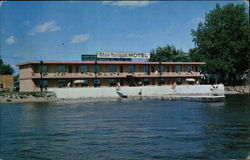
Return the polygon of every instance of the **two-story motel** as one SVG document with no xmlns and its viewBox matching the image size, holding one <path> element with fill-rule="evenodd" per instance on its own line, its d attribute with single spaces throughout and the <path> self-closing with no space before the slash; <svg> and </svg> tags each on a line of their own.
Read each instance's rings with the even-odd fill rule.
<svg viewBox="0 0 250 160">
<path fill-rule="evenodd" d="M 19 79 L 20 85 L 20 91 L 40 91 L 41 89 L 45 90 L 51 88 L 61 88 L 65 87 L 74 88 L 93 87 L 116 86 L 129 86 L 164 85 L 171 85 L 175 82 L 178 84 L 182 84 L 187 83 L 187 80 L 195 81 L 199 81 L 201 77 L 200 70 L 200 65 L 206 64 L 203 62 L 135 62 L 109 61 L 73 62 L 49 62 L 35 61 L 33 62 L 28 62 L 17 65 L 20 71 Z"/>
</svg>

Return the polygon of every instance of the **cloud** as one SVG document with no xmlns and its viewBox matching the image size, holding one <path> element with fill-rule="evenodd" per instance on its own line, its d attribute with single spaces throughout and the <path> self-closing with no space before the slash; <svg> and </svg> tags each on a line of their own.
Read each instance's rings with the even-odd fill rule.
<svg viewBox="0 0 250 160">
<path fill-rule="evenodd" d="M 202 17 L 196 17 L 198 18 L 193 18 L 191 21 L 191 23 L 199 24 L 201 21 L 202 23 L 206 20 Z"/>
<path fill-rule="evenodd" d="M 136 34 L 129 34 L 125 37 L 128 38 L 134 38 L 141 39 L 145 37 L 144 35 Z"/>
<path fill-rule="evenodd" d="M 0 29 L 0 34 L 4 34 L 5 33 L 4 29 Z"/>
<path fill-rule="evenodd" d="M 23 23 L 25 26 L 29 26 L 30 25 L 30 21 L 26 21 Z"/>
<path fill-rule="evenodd" d="M 36 35 L 37 33 L 52 32 L 59 30 L 60 30 L 61 27 L 56 25 L 55 22 L 56 21 L 48 21 L 50 22 L 45 22 L 44 24 L 36 26 L 29 32 L 29 35 Z"/>
<path fill-rule="evenodd" d="M 4 41 L 8 44 L 12 44 L 16 43 L 15 37 L 13 35 L 9 37 Z"/>
<path fill-rule="evenodd" d="M 166 27 L 165 31 L 167 32 L 165 33 L 171 33 L 173 31 L 174 27 L 172 26 L 168 26 L 170 27 Z"/>
<path fill-rule="evenodd" d="M 18 58 L 20 56 L 17 54 L 15 54 L 11 57 L 14 58 Z"/>
<path fill-rule="evenodd" d="M 101 3 L 105 4 L 109 4 L 113 6 L 124 7 L 133 7 L 131 8 L 138 7 L 143 7 L 148 5 L 152 3 L 153 2 L 147 1 L 104 1 Z"/>
<path fill-rule="evenodd" d="M 80 34 L 78 35 L 74 35 L 71 40 L 72 43 L 82 43 L 87 41 L 90 37 L 90 35 L 88 34 Z"/>
</svg>

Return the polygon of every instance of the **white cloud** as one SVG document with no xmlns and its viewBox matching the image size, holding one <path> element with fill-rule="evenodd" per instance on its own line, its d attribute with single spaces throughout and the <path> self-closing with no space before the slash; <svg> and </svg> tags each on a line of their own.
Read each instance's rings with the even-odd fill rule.
<svg viewBox="0 0 250 160">
<path fill-rule="evenodd" d="M 199 24 L 200 22 L 204 23 L 204 18 L 202 17 L 196 17 L 198 18 L 193 18 L 191 21 L 191 23 Z"/>
<path fill-rule="evenodd" d="M 136 34 L 129 34 L 125 37 L 128 38 L 134 38 L 141 39 L 145 37 L 144 35 Z"/>
<path fill-rule="evenodd" d="M 38 33 L 49 32 L 53 32 L 59 30 L 60 30 L 61 27 L 56 25 L 55 22 L 56 21 L 50 21 L 48 22 L 43 23 L 45 24 L 39 25 L 37 26 L 32 29 L 30 33 L 29 31 L 29 35 L 34 35 Z"/>
<path fill-rule="evenodd" d="M 88 34 L 80 34 L 78 35 L 74 35 L 71 40 L 72 43 L 82 43 L 87 41 L 90 37 L 90 35 Z"/>
<path fill-rule="evenodd" d="M 170 27 L 166 27 L 165 31 L 167 32 L 165 33 L 171 33 L 173 31 L 174 27 L 172 26 L 168 26 Z"/>
<path fill-rule="evenodd" d="M 148 5 L 152 3 L 153 2 L 147 1 L 104 1 L 101 3 L 105 4 L 109 4 L 113 6 L 124 7 L 133 7 L 131 8 L 138 7 L 143 7 Z"/>
<path fill-rule="evenodd" d="M 113 2 L 111 1 L 102 1 L 102 4 L 107 4 Z"/>
<path fill-rule="evenodd" d="M 11 57 L 14 58 L 18 58 L 20 56 L 17 54 L 15 54 Z"/>
<path fill-rule="evenodd" d="M 13 35 L 9 37 L 4 41 L 8 44 L 12 44 L 16 43 L 15 37 Z"/>
<path fill-rule="evenodd" d="M 5 30 L 4 32 L 4 29 L 0 29 L 0 34 L 4 34 Z"/>
<path fill-rule="evenodd" d="M 30 21 L 26 21 L 23 23 L 25 26 L 29 26 L 30 25 Z"/>
</svg>

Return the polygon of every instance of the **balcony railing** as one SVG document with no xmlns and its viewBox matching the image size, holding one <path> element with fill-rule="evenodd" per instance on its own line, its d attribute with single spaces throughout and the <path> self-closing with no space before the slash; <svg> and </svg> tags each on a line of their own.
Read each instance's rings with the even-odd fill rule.
<svg viewBox="0 0 250 160">
<path fill-rule="evenodd" d="M 43 78 L 49 78 L 47 79 L 54 78 L 96 78 L 94 77 L 103 78 L 126 78 L 127 76 L 131 76 L 140 78 L 147 77 L 189 77 L 200 76 L 200 73 L 198 72 L 155 72 L 112 72 L 96 72 L 98 73 L 92 72 L 81 72 L 77 73 L 59 72 L 52 72 L 54 73 L 48 72 L 43 72 L 42 75 Z M 23 76 L 19 78 L 21 79 L 25 79 L 32 78 L 37 79 L 41 78 L 41 74 L 40 73 L 33 73 L 29 76 Z"/>
</svg>

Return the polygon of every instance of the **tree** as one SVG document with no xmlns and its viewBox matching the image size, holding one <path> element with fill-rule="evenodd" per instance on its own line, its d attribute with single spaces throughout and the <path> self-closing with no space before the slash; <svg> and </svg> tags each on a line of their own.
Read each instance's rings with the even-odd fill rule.
<svg viewBox="0 0 250 160">
<path fill-rule="evenodd" d="M 239 5 L 229 4 L 222 7 L 218 4 L 216 4 L 216 8 L 210 11 L 209 13 L 205 15 L 205 19 L 204 23 L 199 23 L 199 24 L 196 30 L 191 30 L 191 31 L 196 48 L 190 50 L 189 56 L 192 61 L 206 61 L 205 70 L 209 73 L 215 73 L 220 74 L 223 78 L 227 72 L 231 77 L 235 77 L 237 73 L 241 73 L 249 68 L 249 61 L 250 57 L 249 50 L 249 25 L 248 14 L 244 5 L 243 4 Z"/>
<path fill-rule="evenodd" d="M 0 58 L 0 75 L 12 75 L 14 72 L 13 68 L 8 64 L 7 65 L 3 63 L 3 61 L 1 57 Z"/>
<path fill-rule="evenodd" d="M 184 52 L 182 50 L 178 50 L 173 46 L 167 45 L 164 47 L 159 47 L 154 50 L 153 49 L 150 53 L 150 57 L 149 61 L 153 62 L 157 62 L 159 61 L 163 62 L 170 61 L 175 62 L 188 61 L 188 55 Z"/>
<path fill-rule="evenodd" d="M 14 82 L 18 81 L 19 79 L 19 74 L 18 74 L 14 76 Z"/>
</svg>

